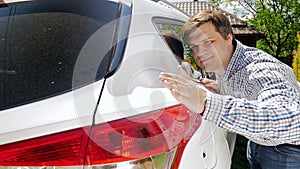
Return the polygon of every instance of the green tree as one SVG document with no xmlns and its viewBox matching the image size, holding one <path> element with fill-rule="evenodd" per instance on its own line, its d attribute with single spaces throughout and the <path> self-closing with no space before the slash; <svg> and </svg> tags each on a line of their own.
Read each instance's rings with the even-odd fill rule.
<svg viewBox="0 0 300 169">
<path fill-rule="evenodd" d="M 300 31 L 300 0 L 234 0 L 210 0 L 212 3 L 217 4 L 233 5 L 237 11 L 237 4 L 247 11 L 250 17 L 246 21 L 251 25 L 252 25 L 261 31 L 265 33 L 266 36 L 262 39 L 257 42 L 257 47 L 267 52 L 290 66 L 292 65 L 291 53 L 295 49 L 297 41 L 297 32 Z"/>
</svg>

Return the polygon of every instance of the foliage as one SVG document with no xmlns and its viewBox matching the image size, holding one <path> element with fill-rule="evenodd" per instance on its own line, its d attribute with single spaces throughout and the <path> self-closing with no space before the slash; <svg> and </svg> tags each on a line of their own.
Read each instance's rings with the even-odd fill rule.
<svg viewBox="0 0 300 169">
<path fill-rule="evenodd" d="M 292 63 L 289 63 L 291 59 L 288 58 L 293 51 L 296 46 L 297 40 L 297 32 L 300 31 L 300 0 L 239 0 L 235 1 L 231 0 L 209 0 L 216 4 L 226 3 L 231 5 L 233 2 L 237 2 L 246 10 L 253 16 L 246 21 L 259 30 L 265 33 L 266 36 L 262 39 L 257 42 L 257 47 L 263 50 L 291 66 Z"/>
</svg>

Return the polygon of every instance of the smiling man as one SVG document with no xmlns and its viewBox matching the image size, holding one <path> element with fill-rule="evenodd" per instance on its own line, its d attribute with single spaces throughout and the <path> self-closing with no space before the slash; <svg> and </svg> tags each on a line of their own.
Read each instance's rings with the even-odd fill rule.
<svg viewBox="0 0 300 169">
<path fill-rule="evenodd" d="M 246 46 L 235 40 L 230 22 L 227 17 L 220 12 L 216 11 L 203 11 L 190 18 L 183 28 L 183 35 L 186 42 L 192 50 L 192 54 L 196 62 L 204 71 L 216 73 L 217 81 L 213 81 L 208 79 L 204 79 L 198 84 L 189 79 L 180 65 L 178 68 L 178 75 L 164 72 L 160 74 L 159 79 L 166 88 L 170 89 L 174 97 L 180 102 L 196 113 L 202 114 L 203 118 L 231 132 L 245 136 L 249 139 L 247 156 L 252 169 L 266 168 L 279 169 L 294 168 L 300 168 L 300 89 L 298 85 L 292 69 L 268 54 L 256 48 Z M 213 89 L 213 93 L 203 87 L 204 86 L 209 89 Z"/>
</svg>

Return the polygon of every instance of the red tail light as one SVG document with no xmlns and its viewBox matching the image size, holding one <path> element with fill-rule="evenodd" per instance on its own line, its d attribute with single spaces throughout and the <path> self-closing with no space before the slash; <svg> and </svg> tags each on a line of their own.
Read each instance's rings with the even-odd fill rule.
<svg viewBox="0 0 300 169">
<path fill-rule="evenodd" d="M 131 117 L 93 126 L 91 129 L 91 134 L 89 138 L 87 134 L 90 128 L 78 129 L 32 139 L 0 146 L 0 166 L 63 166 L 86 165 L 95 165 L 121 162 L 136 159 L 146 158 L 169 151 L 178 146 L 183 148 L 192 135 L 199 126 L 201 122 L 200 116 L 193 113 L 189 113 L 183 105 L 178 105 L 164 109 Z M 177 156 L 180 157 L 183 149 L 177 149 Z"/>
<path fill-rule="evenodd" d="M 75 165 L 82 164 L 84 160 L 84 154 L 88 140 L 88 136 L 83 129 L 76 129 L 65 132 L 32 139 L 0 146 L 0 166 L 56 166 Z"/>
</svg>

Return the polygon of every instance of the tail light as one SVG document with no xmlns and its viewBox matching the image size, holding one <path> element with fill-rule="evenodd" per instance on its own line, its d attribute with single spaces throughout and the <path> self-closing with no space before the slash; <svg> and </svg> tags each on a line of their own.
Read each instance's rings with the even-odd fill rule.
<svg viewBox="0 0 300 169">
<path fill-rule="evenodd" d="M 82 168 L 82 166 L 96 166 L 100 168 L 105 167 L 116 168 L 120 165 L 125 165 L 129 168 L 137 165 L 141 168 L 150 168 L 146 166 L 152 165 L 158 168 L 178 168 L 181 156 L 184 148 L 189 139 L 199 126 L 201 122 L 201 117 L 197 114 L 189 112 L 184 106 L 180 105 L 175 106 L 164 109 L 114 121 L 89 127 L 81 128 L 18 142 L 8 144 L 0 146 L 0 168 L 24 168 L 28 169 L 33 168 L 64 168 L 68 167 L 75 168 Z M 90 136 L 87 135 L 90 131 Z"/>
</svg>

